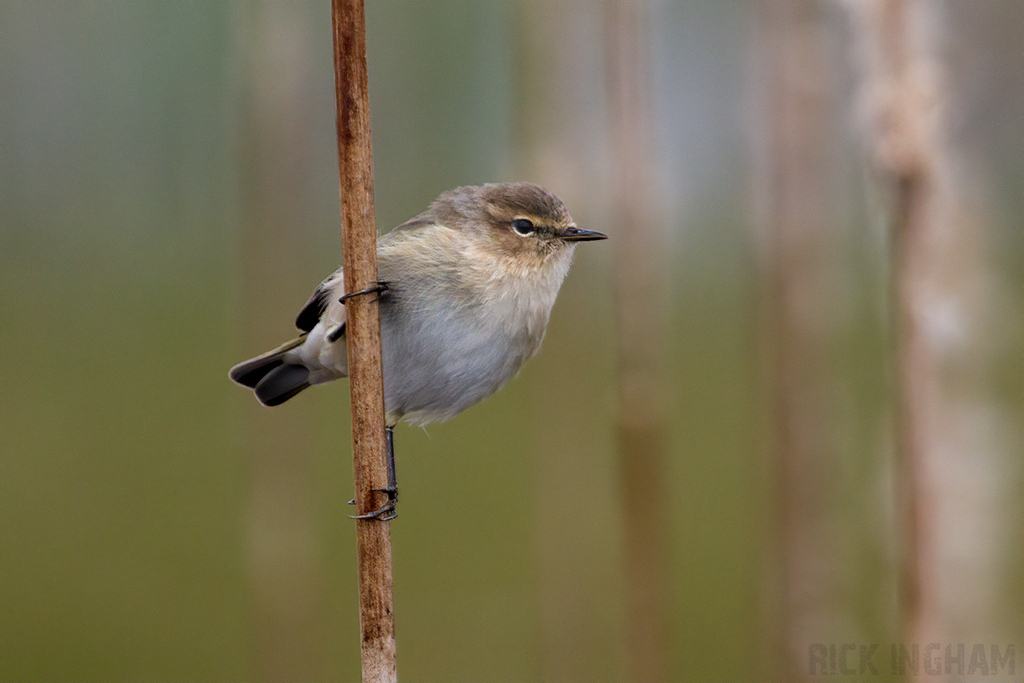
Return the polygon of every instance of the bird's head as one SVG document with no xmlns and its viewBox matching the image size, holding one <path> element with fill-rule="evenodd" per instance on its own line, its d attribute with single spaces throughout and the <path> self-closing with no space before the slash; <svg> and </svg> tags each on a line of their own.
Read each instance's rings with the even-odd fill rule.
<svg viewBox="0 0 1024 683">
<path fill-rule="evenodd" d="M 524 264 L 547 260 L 556 255 L 570 256 L 577 242 L 606 239 L 603 233 L 578 228 L 560 198 L 529 182 L 485 184 L 481 186 L 461 187 L 443 194 L 433 203 L 432 210 L 439 223 L 456 230 L 465 231 L 472 235 L 477 245 L 503 260 L 522 260 Z"/>
</svg>

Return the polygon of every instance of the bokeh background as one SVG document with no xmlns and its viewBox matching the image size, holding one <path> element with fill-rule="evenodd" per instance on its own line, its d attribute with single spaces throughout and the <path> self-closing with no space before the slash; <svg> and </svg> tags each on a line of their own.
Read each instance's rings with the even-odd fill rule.
<svg viewBox="0 0 1024 683">
<path fill-rule="evenodd" d="M 341 263 L 329 2 L 130 2 L 9 0 L 0 5 L 0 361 L 0 681 L 297 681 L 357 679 L 359 659 L 348 403 L 346 383 L 316 388 L 278 409 L 266 410 L 226 378 L 228 367 L 291 337 L 293 317 L 321 278 Z M 655 0 L 641 5 L 647 206 L 657 229 L 644 234 L 658 293 L 643 312 L 660 332 L 656 379 L 665 461 L 652 476 L 653 514 L 639 518 L 660 536 L 663 681 L 804 678 L 811 644 L 901 642 L 892 498 L 892 386 L 886 198 L 871 167 L 872 91 L 865 67 L 863 2 Z M 617 681 L 630 677 L 627 535 L 649 501 L 625 492 L 617 426 L 617 301 L 614 271 L 626 230 L 612 219 L 621 161 L 614 138 L 614 91 L 609 76 L 609 3 L 450 1 L 367 3 L 378 228 L 384 231 L 421 211 L 441 191 L 462 184 L 528 178 L 560 194 L 581 226 L 608 232 L 610 241 L 582 245 L 554 312 L 543 351 L 507 389 L 449 423 L 396 431 L 402 516 L 392 524 L 400 677 L 415 681 Z M 942 643 L 1024 648 L 1020 424 L 1024 399 L 1021 285 L 1024 280 L 1024 5 L 1012 0 L 922 2 L 942 115 L 937 125 L 949 206 L 936 243 L 932 345 L 938 378 L 932 478 L 935 620 Z M 795 68 L 798 95 L 817 123 L 797 132 L 818 165 L 809 208 L 817 228 L 799 237 L 796 264 L 776 262 L 769 204 L 785 166 L 774 165 L 773 108 L 786 91 L 775 76 Z M 810 421 L 797 479 L 777 476 L 780 420 L 802 410 L 791 431 Z M 780 316 L 772 289 L 790 266 L 798 269 L 796 316 Z M 779 398 L 778 358 L 807 360 L 794 370 L 799 399 Z M 802 353 L 787 356 L 775 346 L 795 338 Z"/>
</svg>

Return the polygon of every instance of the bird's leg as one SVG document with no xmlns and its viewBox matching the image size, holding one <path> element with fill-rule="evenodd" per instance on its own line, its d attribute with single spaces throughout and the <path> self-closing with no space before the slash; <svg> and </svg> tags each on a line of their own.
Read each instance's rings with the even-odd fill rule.
<svg viewBox="0 0 1024 683">
<path fill-rule="evenodd" d="M 382 521 L 389 521 L 397 517 L 396 505 L 398 497 L 398 492 L 393 443 L 393 427 L 388 425 L 385 432 L 387 451 L 387 483 L 386 487 L 373 490 L 387 493 L 388 499 L 386 503 L 378 509 L 365 514 L 349 516 L 354 519 L 378 519 Z"/>
<path fill-rule="evenodd" d="M 385 433 L 388 456 L 387 466 L 388 470 L 388 482 L 386 488 L 373 490 L 387 492 L 388 500 L 381 508 L 366 514 L 349 516 L 354 519 L 378 519 L 382 521 L 388 521 L 397 517 L 396 507 L 397 499 L 397 485 L 394 456 L 393 441 L 393 427 L 387 424 Z M 347 300 L 357 296 L 375 293 L 380 297 L 385 295 L 388 290 L 388 283 L 384 281 L 377 281 L 374 285 L 358 291 L 347 293 L 339 298 L 339 302 L 343 303 Z M 328 340 L 332 343 L 338 339 L 344 331 L 344 322 L 329 333 Z M 355 504 L 354 499 L 349 501 L 349 504 Z"/>
<path fill-rule="evenodd" d="M 382 296 L 388 292 L 388 283 L 384 281 L 379 281 L 374 284 L 364 289 L 358 291 L 345 294 L 339 298 L 339 302 L 343 303 L 347 300 L 354 297 L 374 293 L 378 294 L 378 296 Z"/>
<path fill-rule="evenodd" d="M 346 323 L 342 322 L 334 328 L 329 331 L 326 337 L 327 341 L 332 344 L 338 341 L 344 333 L 346 328 Z"/>
</svg>

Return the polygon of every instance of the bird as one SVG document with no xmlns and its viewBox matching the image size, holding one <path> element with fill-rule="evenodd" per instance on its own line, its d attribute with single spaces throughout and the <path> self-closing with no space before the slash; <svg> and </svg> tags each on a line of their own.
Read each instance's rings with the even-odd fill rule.
<svg viewBox="0 0 1024 683">
<path fill-rule="evenodd" d="M 457 187 L 438 196 L 427 210 L 377 238 L 378 284 L 365 292 L 345 293 L 341 268 L 322 281 L 294 321 L 301 334 L 283 345 L 232 367 L 228 376 L 238 384 L 252 389 L 260 404 L 277 407 L 311 386 L 348 376 L 345 336 L 345 300 L 356 295 L 374 293 L 379 297 L 388 471 L 388 504 L 359 518 L 394 519 L 397 488 L 394 466 L 393 428 L 401 419 L 417 425 L 447 420 L 503 388 L 540 348 L 557 294 L 570 268 L 577 242 L 607 239 L 607 234 L 579 228 L 559 198 L 541 187 L 524 181 Z"/>
</svg>

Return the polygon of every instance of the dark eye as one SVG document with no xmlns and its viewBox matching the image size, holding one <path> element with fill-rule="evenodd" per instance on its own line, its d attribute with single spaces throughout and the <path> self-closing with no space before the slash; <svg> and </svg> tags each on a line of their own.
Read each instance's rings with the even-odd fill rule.
<svg viewBox="0 0 1024 683">
<path fill-rule="evenodd" d="M 512 221 L 512 228 L 520 235 L 528 235 L 534 232 L 535 228 L 533 224 L 529 219 L 523 218 L 518 218 Z"/>
</svg>

